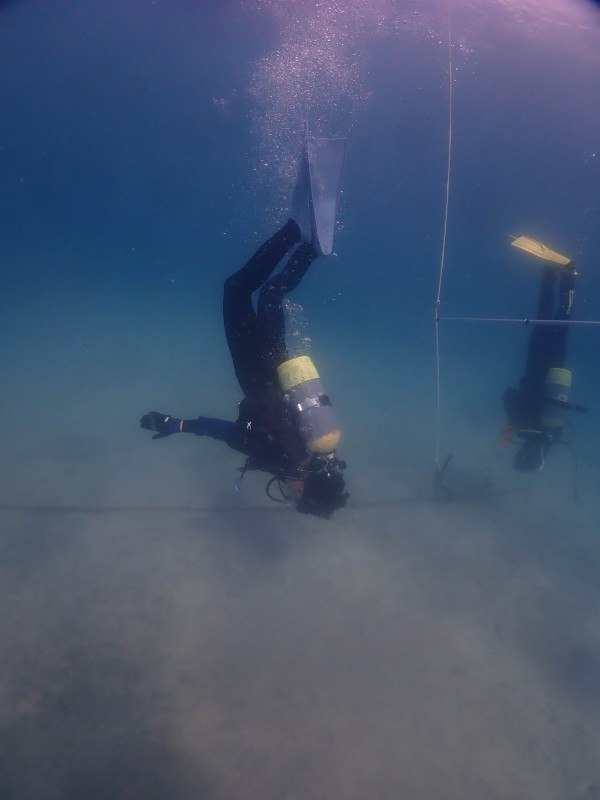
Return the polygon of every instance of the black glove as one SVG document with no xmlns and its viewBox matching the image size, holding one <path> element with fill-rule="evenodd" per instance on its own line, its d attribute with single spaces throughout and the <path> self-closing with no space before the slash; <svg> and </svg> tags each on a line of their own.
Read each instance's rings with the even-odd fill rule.
<svg viewBox="0 0 600 800">
<path fill-rule="evenodd" d="M 144 429 L 158 432 L 151 438 L 156 439 L 163 438 L 172 434 L 180 431 L 180 424 L 181 420 L 159 412 L 152 411 L 143 416 L 140 421 L 140 426 Z"/>
</svg>

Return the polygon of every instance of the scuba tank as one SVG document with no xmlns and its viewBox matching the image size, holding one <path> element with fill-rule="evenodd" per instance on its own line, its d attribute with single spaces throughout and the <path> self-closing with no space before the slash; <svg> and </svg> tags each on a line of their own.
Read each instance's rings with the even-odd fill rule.
<svg viewBox="0 0 600 800">
<path fill-rule="evenodd" d="M 310 357 L 300 356 L 284 362 L 277 367 L 278 382 L 287 402 L 296 414 L 299 430 L 308 451 L 321 455 L 332 454 L 342 437 L 329 398 L 324 392 L 320 377 Z"/>
<path fill-rule="evenodd" d="M 544 398 L 541 413 L 541 423 L 544 428 L 556 433 L 563 425 L 570 406 L 569 402 L 572 377 L 571 371 L 563 368 L 551 368 L 548 372 L 544 389 Z"/>
</svg>

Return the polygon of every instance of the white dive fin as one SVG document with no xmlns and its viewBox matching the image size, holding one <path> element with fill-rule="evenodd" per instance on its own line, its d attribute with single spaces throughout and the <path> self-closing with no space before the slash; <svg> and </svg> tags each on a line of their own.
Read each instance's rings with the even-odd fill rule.
<svg viewBox="0 0 600 800">
<path fill-rule="evenodd" d="M 345 138 L 310 138 L 305 129 L 305 140 L 302 150 L 290 214 L 300 227 L 302 241 L 312 241 L 317 252 L 323 255 L 332 254 L 335 224 L 345 157 L 346 142 Z"/>
<path fill-rule="evenodd" d="M 310 205 L 313 236 L 313 243 L 317 252 L 323 255 L 332 254 L 336 217 L 345 158 L 346 142 L 345 138 L 307 138 L 307 150 L 310 185 L 309 201 Z"/>
</svg>

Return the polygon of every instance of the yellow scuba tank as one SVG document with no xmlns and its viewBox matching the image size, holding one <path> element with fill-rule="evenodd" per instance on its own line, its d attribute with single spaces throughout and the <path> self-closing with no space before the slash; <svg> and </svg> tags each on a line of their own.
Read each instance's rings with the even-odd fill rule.
<svg viewBox="0 0 600 800">
<path fill-rule="evenodd" d="M 569 406 L 569 400 L 572 381 L 572 374 L 570 370 L 559 368 L 551 368 L 548 372 L 546 379 L 541 415 L 541 423 L 543 427 L 552 431 L 557 431 L 564 423 Z"/>
<path fill-rule="evenodd" d="M 297 414 L 299 429 L 308 451 L 322 455 L 332 454 L 340 442 L 341 434 L 329 398 L 324 392 L 320 377 L 310 357 L 300 356 L 284 362 L 276 369 L 280 387 L 287 401 Z"/>
</svg>

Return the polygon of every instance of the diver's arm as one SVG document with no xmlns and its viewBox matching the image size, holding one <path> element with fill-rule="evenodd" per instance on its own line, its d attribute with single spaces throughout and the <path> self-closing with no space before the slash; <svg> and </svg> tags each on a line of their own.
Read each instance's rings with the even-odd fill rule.
<svg viewBox="0 0 600 800">
<path fill-rule="evenodd" d="M 229 438 L 234 428 L 234 422 L 214 418 L 210 418 L 199 416 L 197 419 L 181 420 L 179 430 L 181 432 L 192 433 L 199 436 L 206 435 L 218 440 L 224 441 Z"/>
<path fill-rule="evenodd" d="M 140 422 L 142 428 L 156 432 L 152 439 L 164 438 L 174 433 L 183 432 L 209 436 L 215 439 L 224 441 L 229 439 L 234 427 L 234 423 L 228 421 L 200 416 L 196 419 L 184 420 L 159 412 L 152 411 L 143 416 Z"/>
</svg>

